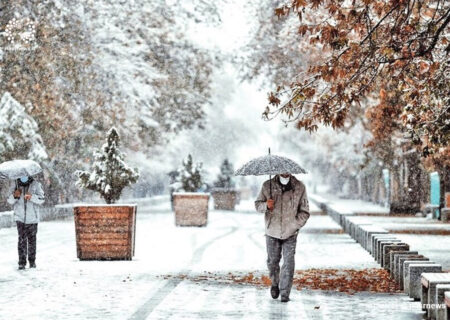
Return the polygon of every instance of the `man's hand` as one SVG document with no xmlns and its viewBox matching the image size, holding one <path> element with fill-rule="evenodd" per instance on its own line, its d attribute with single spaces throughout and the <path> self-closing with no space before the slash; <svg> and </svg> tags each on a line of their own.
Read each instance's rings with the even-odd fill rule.
<svg viewBox="0 0 450 320">
<path fill-rule="evenodd" d="M 29 193 L 28 193 L 24 196 L 25 200 L 29 201 L 31 199 L 32 195 Z"/>
<path fill-rule="evenodd" d="M 272 199 L 268 199 L 266 203 L 267 205 L 267 207 L 271 212 L 274 208 L 274 200 Z"/>
<path fill-rule="evenodd" d="M 21 190 L 20 189 L 16 189 L 14 192 L 13 196 L 17 199 L 20 198 L 21 194 Z"/>
</svg>

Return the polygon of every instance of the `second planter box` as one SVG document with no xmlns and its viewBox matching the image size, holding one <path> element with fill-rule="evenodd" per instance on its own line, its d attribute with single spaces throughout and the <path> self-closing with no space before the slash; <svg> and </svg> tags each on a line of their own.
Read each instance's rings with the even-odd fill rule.
<svg viewBox="0 0 450 320">
<path fill-rule="evenodd" d="M 178 226 L 206 226 L 208 217 L 208 207 L 210 195 L 209 193 L 199 193 L 195 192 L 191 193 L 187 193 L 175 192 L 173 195 L 173 201 L 175 216 L 175 224 Z"/>
</svg>

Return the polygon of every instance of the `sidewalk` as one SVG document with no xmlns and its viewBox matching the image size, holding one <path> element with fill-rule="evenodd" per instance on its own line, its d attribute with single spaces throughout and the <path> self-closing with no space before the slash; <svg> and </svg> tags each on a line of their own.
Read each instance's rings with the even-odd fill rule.
<svg viewBox="0 0 450 320">
<path fill-rule="evenodd" d="M 338 198 L 337 196 L 330 194 L 309 194 L 308 196 L 313 203 L 326 203 L 330 206 L 337 211 L 344 212 L 352 212 L 358 214 L 362 214 L 367 213 L 371 214 L 388 215 L 389 213 L 389 209 L 383 206 L 366 201 L 363 200 L 345 199 Z"/>
<path fill-rule="evenodd" d="M 257 276 L 267 275 L 263 216 L 259 213 L 210 211 L 208 226 L 203 228 L 175 227 L 173 215 L 167 202 L 156 206 L 138 210 L 136 255 L 133 261 L 101 262 L 81 262 L 76 258 L 75 241 L 75 230 L 73 220 L 45 222 L 39 224 L 37 270 L 17 271 L 16 232 L 14 228 L 0 230 L 0 242 L 2 246 L 2 258 L 0 262 L 0 319 L 166 319 L 228 319 L 248 317 L 259 319 L 355 319 L 355 314 L 364 319 L 421 319 L 420 303 L 411 301 L 403 294 L 358 292 L 353 295 L 327 290 L 292 289 L 290 302 L 285 304 L 271 298 L 267 287 L 214 281 L 197 281 L 175 277 L 180 274 L 186 274 L 193 278 L 209 272 L 220 276 L 253 274 Z M 340 228 L 329 216 L 313 214 L 299 235 L 296 256 L 296 269 L 300 271 L 312 268 L 323 269 L 355 269 L 378 268 L 372 257 L 347 235 L 340 233 Z"/>
</svg>

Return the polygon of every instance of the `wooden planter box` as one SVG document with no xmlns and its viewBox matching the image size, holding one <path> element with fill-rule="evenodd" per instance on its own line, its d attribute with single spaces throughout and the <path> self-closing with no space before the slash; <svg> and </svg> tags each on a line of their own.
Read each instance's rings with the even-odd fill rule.
<svg viewBox="0 0 450 320">
<path fill-rule="evenodd" d="M 209 193 L 173 193 L 173 203 L 175 215 L 175 224 L 178 226 L 205 226 L 207 223 L 208 213 Z"/>
<path fill-rule="evenodd" d="M 238 196 L 237 191 L 233 190 L 225 189 L 215 189 L 212 193 L 212 194 L 214 201 L 214 208 L 220 210 L 234 210 L 237 202 Z"/>
<path fill-rule="evenodd" d="M 138 207 L 134 204 L 127 205 L 119 204 L 115 205 L 96 205 L 74 206 L 74 216 L 76 232 L 77 257 L 81 260 L 131 260 L 134 255 L 135 249 L 136 211 Z"/>
</svg>

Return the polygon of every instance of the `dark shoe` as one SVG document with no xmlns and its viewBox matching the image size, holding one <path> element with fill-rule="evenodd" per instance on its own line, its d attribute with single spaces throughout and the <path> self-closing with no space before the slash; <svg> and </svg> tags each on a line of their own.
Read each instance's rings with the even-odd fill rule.
<svg viewBox="0 0 450 320">
<path fill-rule="evenodd" d="M 20 270 L 24 270 L 25 269 L 25 265 L 19 265 L 18 269 Z"/>
<path fill-rule="evenodd" d="M 281 296 L 281 302 L 286 302 L 290 301 L 289 297 L 285 296 Z"/>
<path fill-rule="evenodd" d="M 35 262 L 30 262 L 30 268 L 36 268 L 36 266 Z"/>
<path fill-rule="evenodd" d="M 278 286 L 271 286 L 270 293 L 271 291 L 271 295 L 273 299 L 277 299 L 279 296 L 280 291 Z"/>
</svg>

